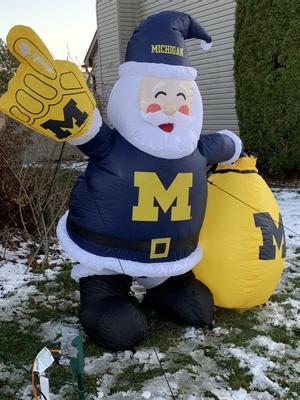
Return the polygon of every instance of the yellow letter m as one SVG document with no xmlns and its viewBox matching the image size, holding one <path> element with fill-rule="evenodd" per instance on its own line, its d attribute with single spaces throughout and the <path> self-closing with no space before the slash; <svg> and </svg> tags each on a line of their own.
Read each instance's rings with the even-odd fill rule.
<svg viewBox="0 0 300 400">
<path fill-rule="evenodd" d="M 154 205 L 155 198 L 165 214 L 171 207 L 171 221 L 191 220 L 191 207 L 189 204 L 189 190 L 192 186 L 193 182 L 193 173 L 178 173 L 176 177 L 169 187 L 166 189 L 155 172 L 135 172 L 134 177 L 134 186 L 139 188 L 138 205 L 133 207 L 132 214 L 132 221 L 158 221 L 159 207 Z M 176 204 L 172 206 L 175 201 L 176 199 Z"/>
</svg>

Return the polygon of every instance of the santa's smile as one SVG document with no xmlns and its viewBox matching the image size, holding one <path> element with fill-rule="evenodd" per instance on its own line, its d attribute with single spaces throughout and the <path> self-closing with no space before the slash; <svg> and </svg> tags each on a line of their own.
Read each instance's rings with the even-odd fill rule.
<svg viewBox="0 0 300 400">
<path fill-rule="evenodd" d="M 172 132 L 174 128 L 174 124 L 172 123 L 162 123 L 164 124 L 160 124 L 159 127 L 159 128 L 168 133 Z"/>
</svg>

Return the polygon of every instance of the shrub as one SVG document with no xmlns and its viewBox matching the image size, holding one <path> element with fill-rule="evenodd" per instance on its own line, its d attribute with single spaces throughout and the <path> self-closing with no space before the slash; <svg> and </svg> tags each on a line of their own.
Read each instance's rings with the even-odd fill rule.
<svg viewBox="0 0 300 400">
<path fill-rule="evenodd" d="M 0 132 L 0 173 L 1 177 L 0 194 L 0 230 L 5 230 L 13 228 L 20 228 L 28 238 L 35 236 L 38 241 L 54 232 L 56 220 L 65 211 L 71 187 L 78 172 L 71 169 L 62 169 L 54 176 L 56 165 L 50 153 L 48 162 L 29 164 L 26 159 L 26 154 L 31 144 L 29 137 L 25 130 L 24 132 L 16 131 L 14 124 L 8 126 Z"/>
<path fill-rule="evenodd" d="M 267 0 L 253 1 L 237 0 L 235 39 L 235 71 L 237 112 L 240 124 L 240 131 L 246 149 L 257 153 L 260 169 L 269 175 L 277 177 L 292 177 L 300 173 L 300 27 L 300 0 Z"/>
<path fill-rule="evenodd" d="M 2 39 L 0 37 L 0 94 L 2 94 L 7 90 L 7 86 L 9 81 L 13 76 L 19 64 L 19 63 L 9 51 L 6 45 Z"/>
</svg>

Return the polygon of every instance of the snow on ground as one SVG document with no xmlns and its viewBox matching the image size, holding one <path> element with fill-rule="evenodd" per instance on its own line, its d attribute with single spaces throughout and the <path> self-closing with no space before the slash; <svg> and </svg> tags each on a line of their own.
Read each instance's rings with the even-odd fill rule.
<svg viewBox="0 0 300 400">
<path fill-rule="evenodd" d="M 0 260 L 3 258 L 0 265 L 0 304 L 5 310 L 5 314 L 4 312 L 0 314 L 0 320 L 7 320 L 15 318 L 20 306 L 27 300 L 29 295 L 37 293 L 36 282 L 45 279 L 50 281 L 54 278 L 56 270 L 60 268 L 46 269 L 43 274 L 37 274 L 29 270 L 27 257 L 28 253 L 28 247 L 32 245 L 32 243 L 22 242 L 20 238 L 13 238 L 11 245 L 17 249 L 10 250 L 0 245 Z"/>
<path fill-rule="evenodd" d="M 273 297 L 264 305 L 243 313 L 230 310 L 216 310 L 216 327 L 211 331 L 188 327 L 184 328 L 158 321 L 153 326 L 158 333 L 153 332 L 153 340 L 139 347 L 135 353 L 128 351 L 114 353 L 98 349 L 87 342 L 86 347 L 88 354 L 85 361 L 85 376 L 93 380 L 93 387 L 86 399 L 93 400 L 144 400 L 166 400 L 174 398 L 182 400 L 265 400 L 284 399 L 291 400 L 300 398 L 300 345 L 299 341 L 300 323 L 300 235 L 300 191 L 296 189 L 273 189 L 283 216 L 283 224 L 292 230 L 286 230 L 287 242 L 287 259 L 285 271 Z M 31 244 L 15 237 L 8 248 L 0 247 L 0 329 L 4 329 L 7 324 L 16 322 L 25 334 L 34 330 L 42 342 L 59 344 L 66 338 L 78 333 L 79 326 L 75 310 L 78 304 L 78 289 L 59 286 L 57 278 L 67 274 L 66 265 L 69 261 L 60 251 L 56 244 L 51 246 L 48 267 L 41 272 L 28 267 L 27 257 Z M 32 399 L 30 376 L 30 364 L 23 362 L 25 370 L 13 362 L 1 359 L 1 353 L 5 353 L 5 348 L 0 347 L 0 358 L 0 398 Z M 62 385 L 51 396 L 51 400 L 70 399 L 72 391 L 68 385 Z M 144 290 L 135 283 L 133 289 L 139 300 L 143 297 Z M 43 261 L 43 256 L 38 256 L 37 265 Z M 50 381 L 50 388 L 55 381 Z M 32 360 L 36 353 L 32 352 Z"/>
</svg>

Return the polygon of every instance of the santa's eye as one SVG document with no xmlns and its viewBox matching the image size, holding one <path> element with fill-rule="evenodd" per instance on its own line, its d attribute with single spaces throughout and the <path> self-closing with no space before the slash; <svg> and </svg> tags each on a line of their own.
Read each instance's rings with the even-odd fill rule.
<svg viewBox="0 0 300 400">
<path fill-rule="evenodd" d="M 161 94 L 166 96 L 167 94 L 167 93 L 163 91 L 160 91 L 156 93 L 154 97 L 157 98 L 160 94 L 161 96 Z"/>
<path fill-rule="evenodd" d="M 186 101 L 186 97 L 184 93 L 181 92 L 177 94 L 177 97 L 182 96 Z"/>
</svg>

